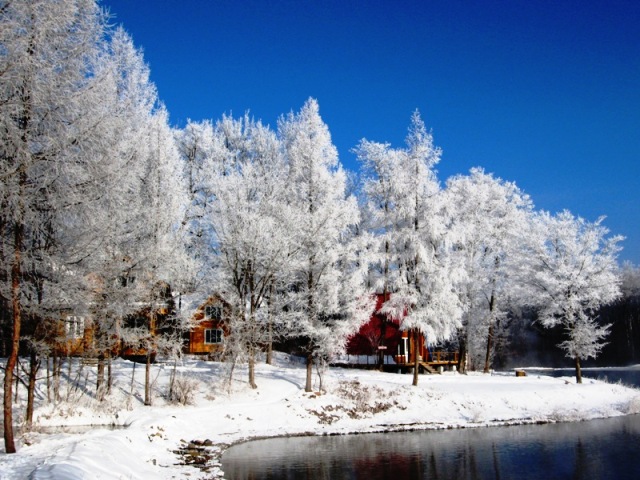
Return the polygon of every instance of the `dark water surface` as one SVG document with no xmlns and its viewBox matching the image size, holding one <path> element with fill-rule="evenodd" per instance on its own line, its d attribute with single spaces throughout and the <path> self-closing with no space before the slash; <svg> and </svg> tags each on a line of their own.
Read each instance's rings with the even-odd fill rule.
<svg viewBox="0 0 640 480">
<path fill-rule="evenodd" d="M 227 479 L 361 479 L 365 480 L 388 479 L 606 479 L 634 480 L 640 479 L 640 415 L 585 422 L 469 429 L 321 437 L 282 438 L 254 441 L 232 447 L 223 455 L 222 464 Z M 624 383 L 637 385 L 640 378 L 640 370 L 636 370 Z M 607 370 L 608 381 L 616 381 L 617 377 Z"/>
</svg>

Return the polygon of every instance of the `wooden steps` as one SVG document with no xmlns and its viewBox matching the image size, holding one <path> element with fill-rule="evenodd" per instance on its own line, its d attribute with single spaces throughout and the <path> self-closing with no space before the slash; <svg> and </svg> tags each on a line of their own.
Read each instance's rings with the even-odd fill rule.
<svg viewBox="0 0 640 480">
<path fill-rule="evenodd" d="M 420 367 L 425 371 L 431 374 L 439 374 L 440 372 L 435 369 L 430 365 L 426 362 L 420 361 L 422 362 L 419 362 Z"/>
</svg>

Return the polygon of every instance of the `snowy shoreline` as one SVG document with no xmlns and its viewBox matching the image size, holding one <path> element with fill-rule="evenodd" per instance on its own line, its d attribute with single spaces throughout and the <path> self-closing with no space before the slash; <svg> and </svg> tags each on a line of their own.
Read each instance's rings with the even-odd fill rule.
<svg viewBox="0 0 640 480">
<path fill-rule="evenodd" d="M 275 366 L 260 364 L 256 371 L 258 390 L 247 388 L 244 368 L 238 368 L 229 392 L 227 366 L 219 363 L 189 360 L 177 368 L 183 379 L 190 379 L 193 389 L 193 406 L 168 405 L 161 395 L 168 383 L 171 366 L 158 364 L 153 367 L 155 397 L 153 406 L 145 407 L 141 403 L 144 369 L 136 369 L 132 396 L 131 383 L 131 362 L 114 361 L 115 388 L 111 395 L 100 405 L 88 394 L 55 405 L 43 403 L 36 408 L 35 431 L 21 435 L 18 454 L 12 455 L 0 454 L 0 479 L 21 478 L 178 478 L 189 472 L 191 478 L 222 477 L 220 458 L 229 447 L 246 441 L 287 436 L 337 435 L 505 426 L 587 420 L 640 413 L 640 391 L 626 386 L 587 379 L 579 386 L 571 376 L 563 377 L 468 374 L 421 375 L 419 387 L 411 387 L 411 376 L 331 367 L 323 375 L 323 393 L 304 393 L 304 367 L 279 355 Z M 83 433 L 37 433 L 37 427 L 67 426 L 111 423 L 130 425 L 119 429 L 96 428 Z M 95 371 L 89 368 L 86 373 L 89 383 Z M 194 461 L 205 469 L 183 465 Z M 39 390 L 41 402 L 47 393 Z"/>
</svg>

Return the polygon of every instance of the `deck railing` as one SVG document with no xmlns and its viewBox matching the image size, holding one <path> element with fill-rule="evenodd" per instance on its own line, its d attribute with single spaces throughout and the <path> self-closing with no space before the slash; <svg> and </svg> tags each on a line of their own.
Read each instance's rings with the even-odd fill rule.
<svg viewBox="0 0 640 480">
<path fill-rule="evenodd" d="M 459 352 L 456 351 L 452 352 L 448 351 L 436 351 L 434 352 L 429 352 L 429 356 L 427 362 L 430 363 L 458 363 L 459 357 Z"/>
</svg>

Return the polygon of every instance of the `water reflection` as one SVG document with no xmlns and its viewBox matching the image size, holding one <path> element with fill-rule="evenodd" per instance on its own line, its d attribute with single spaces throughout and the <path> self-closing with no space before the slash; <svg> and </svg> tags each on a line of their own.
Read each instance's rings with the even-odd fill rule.
<svg viewBox="0 0 640 480">
<path fill-rule="evenodd" d="M 350 436 L 287 438 L 256 441 L 233 447 L 223 456 L 223 467 L 226 478 L 233 479 L 396 479 L 538 479 L 543 478 L 640 479 L 640 415 L 589 422 L 440 431 L 373 434 Z"/>
</svg>

